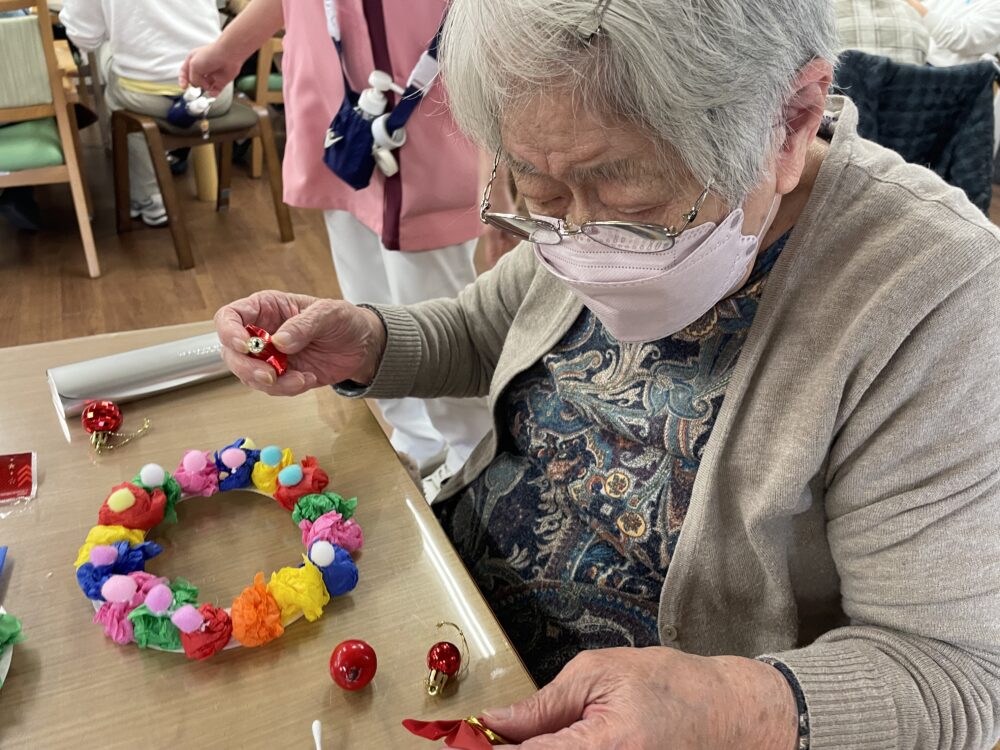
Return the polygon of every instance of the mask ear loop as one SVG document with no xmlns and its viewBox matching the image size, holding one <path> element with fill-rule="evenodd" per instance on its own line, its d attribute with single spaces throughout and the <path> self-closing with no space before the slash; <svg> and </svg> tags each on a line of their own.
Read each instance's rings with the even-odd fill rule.
<svg viewBox="0 0 1000 750">
<path fill-rule="evenodd" d="M 780 194 L 776 193 L 772 201 L 772 203 L 766 218 L 758 234 L 758 244 L 762 243 L 764 237 L 771 227 L 779 209 L 783 198 Z"/>
</svg>

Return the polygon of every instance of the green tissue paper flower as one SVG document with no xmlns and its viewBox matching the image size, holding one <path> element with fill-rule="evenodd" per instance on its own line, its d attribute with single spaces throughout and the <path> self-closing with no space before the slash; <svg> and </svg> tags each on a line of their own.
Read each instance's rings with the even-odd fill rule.
<svg viewBox="0 0 1000 750">
<path fill-rule="evenodd" d="M 314 522 L 321 516 L 332 511 L 336 511 L 346 520 L 351 518 L 357 505 L 357 498 L 346 499 L 334 492 L 329 491 L 319 494 L 304 495 L 296 504 L 292 514 L 293 522 L 298 524 L 303 520 Z"/>
</svg>

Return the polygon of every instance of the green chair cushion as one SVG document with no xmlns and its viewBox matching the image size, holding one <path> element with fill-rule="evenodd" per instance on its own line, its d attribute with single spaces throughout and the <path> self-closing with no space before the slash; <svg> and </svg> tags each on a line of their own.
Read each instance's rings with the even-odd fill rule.
<svg viewBox="0 0 1000 750">
<path fill-rule="evenodd" d="M 238 79 L 235 84 L 237 90 L 252 97 L 255 94 L 257 85 L 257 75 L 247 75 Z M 278 73 L 271 73 L 268 79 L 268 91 L 279 91 L 282 89 L 283 81 L 282 75 Z"/>
<path fill-rule="evenodd" d="M 62 165 L 64 160 L 61 144 L 56 123 L 54 118 L 44 118 L 0 127 L 0 172 L 13 172 Z"/>
</svg>

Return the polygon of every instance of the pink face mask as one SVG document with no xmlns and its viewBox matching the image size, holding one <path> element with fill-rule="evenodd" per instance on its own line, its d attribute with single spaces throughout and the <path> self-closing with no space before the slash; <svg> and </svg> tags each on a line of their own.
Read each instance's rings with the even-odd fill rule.
<svg viewBox="0 0 1000 750">
<path fill-rule="evenodd" d="M 686 328 L 734 291 L 752 266 L 762 238 L 769 229 L 779 202 L 777 195 L 758 236 L 742 234 L 744 215 L 742 208 L 735 210 L 718 225 L 707 223 L 682 232 L 668 250 L 664 242 L 638 239 L 614 229 L 601 229 L 601 243 L 582 234 L 567 235 L 556 245 L 534 244 L 535 255 L 545 268 L 569 287 L 574 293 L 598 318 L 611 335 L 620 342 L 645 343 L 666 337 Z"/>
</svg>

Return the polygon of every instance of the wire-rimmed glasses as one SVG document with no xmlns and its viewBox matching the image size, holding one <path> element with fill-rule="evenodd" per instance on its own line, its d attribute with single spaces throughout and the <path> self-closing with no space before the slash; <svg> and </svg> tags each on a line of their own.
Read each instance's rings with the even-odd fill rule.
<svg viewBox="0 0 1000 750">
<path fill-rule="evenodd" d="M 581 234 L 611 249 L 635 249 L 644 242 L 657 242 L 656 251 L 671 250 L 676 238 L 689 227 L 697 217 L 710 191 L 711 182 L 705 187 L 690 210 L 682 215 L 683 222 L 678 226 L 665 227 L 660 225 L 636 222 L 614 221 L 597 221 L 574 225 L 561 220 L 556 223 L 543 219 L 512 214 L 491 212 L 490 197 L 500 158 L 500 149 L 497 150 L 490 179 L 483 194 L 480 212 L 481 222 L 528 241 L 544 245 L 556 245 L 561 243 L 563 238 Z"/>
</svg>

